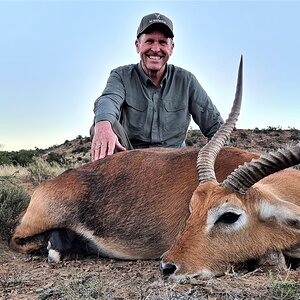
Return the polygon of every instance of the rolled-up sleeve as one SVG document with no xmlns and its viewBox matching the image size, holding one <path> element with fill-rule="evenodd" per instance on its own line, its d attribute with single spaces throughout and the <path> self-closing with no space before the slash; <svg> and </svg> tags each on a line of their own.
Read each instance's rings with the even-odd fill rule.
<svg viewBox="0 0 300 300">
<path fill-rule="evenodd" d="M 205 91 L 197 80 L 195 76 L 191 74 L 190 90 L 189 99 L 190 99 L 189 104 L 189 109 L 194 121 L 199 127 L 203 134 L 210 139 L 216 132 L 223 123 L 224 122 L 219 112 Z"/>
<path fill-rule="evenodd" d="M 95 119 L 95 123 L 97 123 L 104 120 L 109 121 L 112 125 L 120 116 L 120 111 L 125 98 L 125 88 L 122 80 L 120 76 L 116 70 L 112 70 L 110 74 L 105 88 L 101 96 L 96 99 L 94 106 Z"/>
</svg>

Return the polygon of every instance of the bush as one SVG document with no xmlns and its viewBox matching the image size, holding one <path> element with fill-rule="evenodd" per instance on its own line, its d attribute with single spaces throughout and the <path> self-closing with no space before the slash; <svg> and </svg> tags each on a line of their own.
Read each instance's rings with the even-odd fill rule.
<svg viewBox="0 0 300 300">
<path fill-rule="evenodd" d="M 73 150 L 72 149 L 72 153 L 88 153 L 90 151 L 90 147 L 80 146 L 78 147 Z"/>
<path fill-rule="evenodd" d="M 13 184 L 9 182 L 2 182 L 0 185 L 0 225 L 1 223 L 0 230 L 0 237 L 4 239 L 9 238 L 10 232 L 14 224 L 17 217 L 28 205 L 30 197 L 28 193 L 21 187 Z"/>
<path fill-rule="evenodd" d="M 62 166 L 64 164 L 66 164 L 66 160 L 63 154 L 59 154 L 55 152 L 49 152 L 46 159 L 49 164 L 54 163 L 56 163 Z"/>
<path fill-rule="evenodd" d="M 240 138 L 244 140 L 248 138 L 246 137 L 248 137 L 246 132 L 240 132 Z"/>
<path fill-rule="evenodd" d="M 0 151 L 0 164 L 1 166 L 5 165 L 9 165 L 12 164 L 12 156 L 10 152 L 4 151 Z"/>
<path fill-rule="evenodd" d="M 200 130 L 195 130 L 189 129 L 191 130 L 188 130 L 185 142 L 187 146 L 193 146 L 202 147 L 207 143 L 207 139 L 202 133 Z"/>
<path fill-rule="evenodd" d="M 22 150 L 18 151 L 14 151 L 10 152 L 4 151 L 0 151 L 0 165 L 10 165 L 10 164 L 23 166 L 23 167 L 28 165 L 33 162 L 33 160 L 36 154 L 36 151 L 34 150 Z"/>
</svg>

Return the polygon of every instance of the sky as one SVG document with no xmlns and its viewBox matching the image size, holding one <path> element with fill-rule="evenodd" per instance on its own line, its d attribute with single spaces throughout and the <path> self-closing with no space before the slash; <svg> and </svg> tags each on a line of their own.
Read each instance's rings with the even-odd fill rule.
<svg viewBox="0 0 300 300">
<path fill-rule="evenodd" d="M 155 12 L 163 14 L 171 18 L 174 24 L 174 39 L 175 47 L 169 63 L 179 66 L 192 72 L 206 91 L 225 120 L 230 110 L 235 92 L 237 72 L 240 56 L 244 56 L 244 90 L 241 114 L 236 127 L 244 129 L 275 127 L 300 129 L 300 2 L 296 1 L 117 1 L 0 1 L 0 150 L 9 151 L 38 148 L 42 149 L 61 144 L 78 136 L 88 136 L 93 117 L 94 100 L 101 95 L 111 70 L 119 66 L 139 62 L 139 57 L 135 50 L 134 42 L 138 25 L 144 15 Z M 198 128 L 195 124 L 191 123 L 192 128 Z"/>
</svg>

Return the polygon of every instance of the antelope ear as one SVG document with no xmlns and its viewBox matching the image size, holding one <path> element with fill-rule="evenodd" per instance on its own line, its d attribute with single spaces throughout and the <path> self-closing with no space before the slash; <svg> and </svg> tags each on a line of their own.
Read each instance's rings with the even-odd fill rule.
<svg viewBox="0 0 300 300">
<path fill-rule="evenodd" d="M 298 205 L 282 200 L 276 199 L 275 201 L 263 200 L 260 202 L 259 213 L 260 219 L 264 221 L 268 221 L 276 219 L 279 224 L 292 230 L 300 233 L 300 208 Z"/>
</svg>

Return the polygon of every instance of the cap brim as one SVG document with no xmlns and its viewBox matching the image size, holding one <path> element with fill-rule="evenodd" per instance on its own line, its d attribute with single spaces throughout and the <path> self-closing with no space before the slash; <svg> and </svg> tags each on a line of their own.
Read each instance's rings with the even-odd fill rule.
<svg viewBox="0 0 300 300">
<path fill-rule="evenodd" d="M 155 24 L 151 24 L 147 26 L 144 30 L 137 35 L 137 37 L 144 33 L 149 33 L 155 31 L 159 31 L 166 35 L 167 37 L 172 38 L 174 37 L 174 35 L 171 29 L 166 25 L 162 23 L 158 24 L 157 23 Z"/>
</svg>

